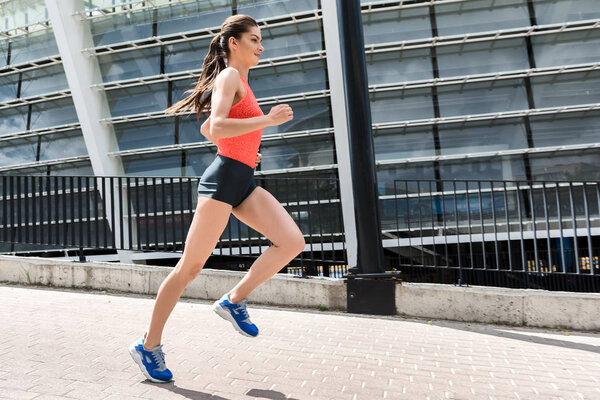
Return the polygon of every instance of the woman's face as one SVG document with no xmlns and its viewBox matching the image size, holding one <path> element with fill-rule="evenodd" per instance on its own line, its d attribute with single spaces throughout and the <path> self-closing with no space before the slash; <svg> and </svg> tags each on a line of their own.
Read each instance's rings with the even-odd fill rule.
<svg viewBox="0 0 600 400">
<path fill-rule="evenodd" d="M 235 56 L 240 61 L 250 66 L 258 65 L 260 55 L 265 50 L 261 44 L 262 40 L 260 29 L 258 27 L 252 26 L 249 31 L 242 34 L 240 39 L 230 38 L 229 48 Z"/>
</svg>

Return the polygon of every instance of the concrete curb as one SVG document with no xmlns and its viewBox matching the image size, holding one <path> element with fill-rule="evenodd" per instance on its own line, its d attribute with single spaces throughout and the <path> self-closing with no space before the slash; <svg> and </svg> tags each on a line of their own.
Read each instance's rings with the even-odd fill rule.
<svg viewBox="0 0 600 400">
<path fill-rule="evenodd" d="M 510 289 L 478 286 L 462 287 L 450 285 L 405 282 L 396 286 L 396 309 L 399 316 L 536 327 L 600 331 L 600 293 L 585 293 L 553 292 L 530 289 Z M 101 262 L 91 262 L 83 263 L 31 257 L 0 256 L 0 282 L 43 285 L 59 287 L 86 288 L 152 295 L 156 294 L 162 282 L 171 271 L 172 267 L 164 267 Z M 324 278 L 302 279 L 279 274 L 262 284 L 250 297 L 250 301 L 261 304 L 346 311 L 346 282 L 340 279 Z M 244 276 L 245 272 L 228 271 L 205 269 L 185 290 L 181 297 L 208 300 L 215 300 L 234 286 Z"/>
<path fill-rule="evenodd" d="M 98 262 L 74 262 L 31 257 L 0 256 L 0 282 L 7 282 L 64 287 L 114 290 L 132 293 L 155 295 L 163 281 L 172 270 L 171 267 L 150 266 L 118 263 Z M 318 278 L 304 279 L 279 274 L 275 276 L 255 290 L 249 298 L 253 303 L 310 308 L 325 308 L 329 310 L 346 310 L 346 288 L 344 280 L 329 278 Z M 184 291 L 181 297 L 209 300 L 216 300 L 240 281 L 246 272 L 215 270 L 206 268 Z"/>
</svg>

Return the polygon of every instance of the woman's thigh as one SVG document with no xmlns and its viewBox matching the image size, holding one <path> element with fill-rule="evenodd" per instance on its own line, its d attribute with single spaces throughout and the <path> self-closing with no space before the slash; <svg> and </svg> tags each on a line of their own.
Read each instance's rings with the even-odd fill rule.
<svg viewBox="0 0 600 400">
<path fill-rule="evenodd" d="M 186 239 L 184 252 L 182 256 L 184 260 L 184 264 L 196 265 L 205 263 L 212 253 L 219 239 L 229 220 L 232 208 L 230 204 L 204 196 L 198 196 L 198 202 Z"/>
<path fill-rule="evenodd" d="M 255 188 L 249 196 L 241 203 L 236 207 L 231 210 L 234 216 L 247 225 L 259 232 L 270 240 L 276 246 L 286 245 L 304 249 L 304 239 L 301 231 L 291 216 L 279 202 L 266 190 L 260 186 Z"/>
</svg>

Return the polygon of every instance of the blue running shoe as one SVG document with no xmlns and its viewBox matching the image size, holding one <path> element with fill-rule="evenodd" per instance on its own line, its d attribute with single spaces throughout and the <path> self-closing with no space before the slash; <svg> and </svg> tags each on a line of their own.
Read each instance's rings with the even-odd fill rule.
<svg viewBox="0 0 600 400">
<path fill-rule="evenodd" d="M 172 380 L 173 376 L 170 370 L 166 368 L 164 357 L 165 354 L 162 350 L 162 344 L 149 351 L 143 347 L 144 339 L 143 336 L 137 341 L 132 343 L 129 347 L 129 353 L 147 379 L 157 383 L 165 383 Z"/>
<path fill-rule="evenodd" d="M 229 300 L 228 294 L 225 294 L 218 300 L 214 302 L 212 309 L 220 316 L 224 319 L 232 323 L 235 329 L 243 335 L 251 337 L 256 337 L 259 332 L 258 328 L 250 321 L 246 306 L 247 300 L 245 299 L 239 303 L 234 303 Z"/>
</svg>

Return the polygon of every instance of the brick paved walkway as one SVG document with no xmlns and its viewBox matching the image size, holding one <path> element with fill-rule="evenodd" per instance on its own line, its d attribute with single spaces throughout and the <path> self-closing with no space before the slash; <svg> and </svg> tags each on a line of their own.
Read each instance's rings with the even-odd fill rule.
<svg viewBox="0 0 600 400">
<path fill-rule="evenodd" d="M 249 305 L 250 316 L 262 330 L 258 338 L 241 337 L 228 323 L 213 315 L 208 303 L 182 299 L 169 319 L 163 338 L 167 364 L 176 380 L 165 385 L 147 382 L 126 351 L 129 343 L 143 333 L 150 316 L 154 299 L 147 297 L 0 285 L 0 399 L 287 399 L 486 399 L 600 399 L 600 334 L 567 332 L 460 323 L 352 316 L 348 314 L 277 309 Z"/>
</svg>

